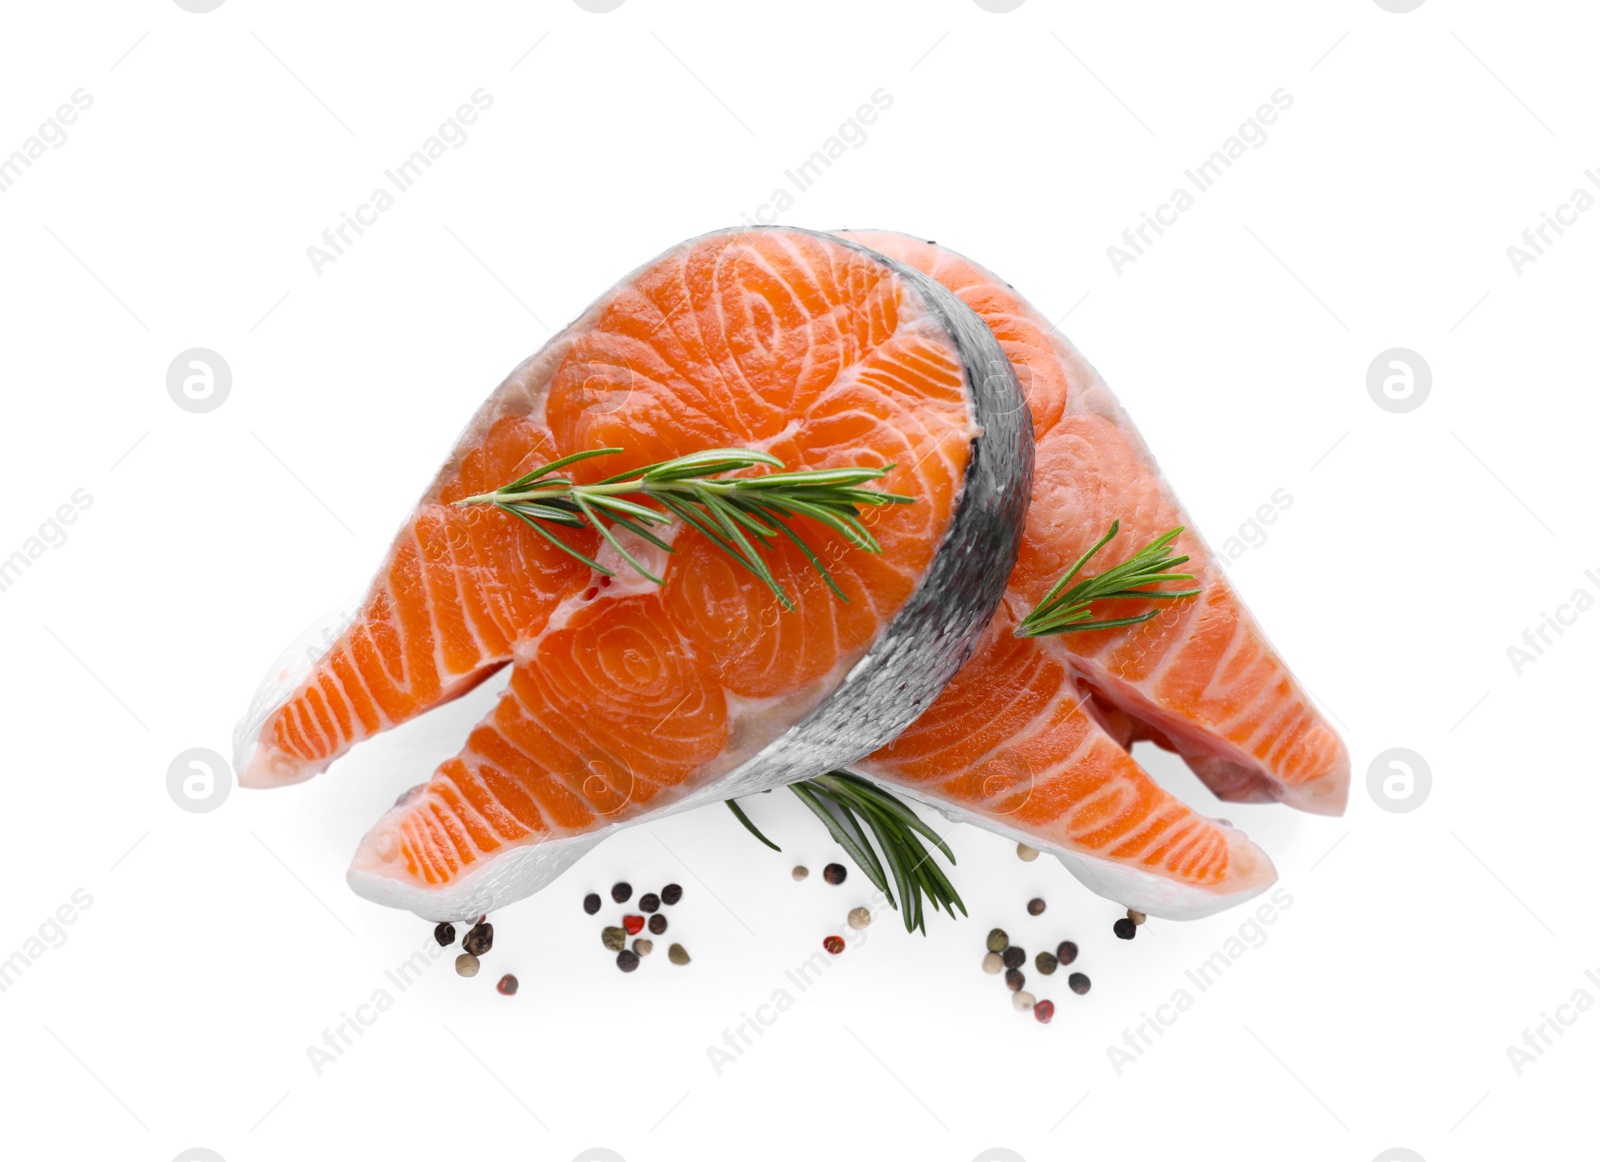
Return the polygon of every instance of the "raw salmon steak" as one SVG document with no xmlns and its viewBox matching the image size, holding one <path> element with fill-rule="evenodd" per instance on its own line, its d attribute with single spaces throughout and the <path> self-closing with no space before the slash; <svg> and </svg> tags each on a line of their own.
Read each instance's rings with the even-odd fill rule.
<svg viewBox="0 0 1600 1162">
<path fill-rule="evenodd" d="M 844 232 L 845 236 L 932 275 L 987 322 L 1018 371 L 1029 401 L 1036 443 L 1036 468 L 1023 545 L 1004 600 L 971 660 L 920 721 L 855 769 L 970 821 L 1056 855 L 1092 891 L 1150 914 L 1176 918 L 1206 915 L 1257 894 L 1276 880 L 1270 859 L 1240 831 L 1191 809 L 1155 783 L 1127 751 L 1133 740 L 1148 739 L 1177 752 L 1219 799 L 1242 802 L 1276 800 L 1312 813 L 1341 814 L 1346 801 L 1349 765 L 1345 747 L 1263 634 L 1177 501 L 1135 429 L 1101 378 L 1054 327 L 1002 280 L 960 256 L 919 239 L 881 232 Z M 1096 574 L 1178 525 L 1190 526 L 1173 547 L 1188 556 L 1201 596 L 1165 605 L 1161 616 L 1140 625 L 1038 638 L 1017 638 L 1013 628 L 1115 520 L 1122 532 L 1086 569 Z M 1141 613 L 1149 606 L 1128 599 L 1096 607 L 1097 618 Z"/>
<path fill-rule="evenodd" d="M 460 695 L 506 665 L 513 667 L 505 693 L 456 754 L 380 819 L 359 846 L 347 878 L 360 895 L 434 919 L 471 919 L 541 888 L 612 830 L 664 813 L 809 778 L 880 748 L 926 709 L 965 659 L 999 603 L 1018 553 L 1034 446 L 1019 381 L 991 331 L 936 280 L 845 240 L 791 229 L 722 232 L 683 244 L 631 274 L 509 376 L 478 412 L 401 530 L 356 614 L 313 665 L 276 668 L 235 736 L 241 785 L 289 784 L 315 775 L 358 742 Z M 638 540 L 633 549 L 665 584 L 642 578 L 590 529 L 560 531 L 568 543 L 615 574 L 596 573 L 501 510 L 452 502 L 493 490 L 554 459 L 601 446 L 625 449 L 567 469 L 579 484 L 709 448 L 766 450 L 791 469 L 896 465 L 878 485 L 916 502 L 865 511 L 881 555 L 851 547 L 815 520 L 794 522 L 849 600 L 833 595 L 797 547 L 781 539 L 766 559 L 796 608 L 782 610 L 771 591 L 694 528 L 672 526 L 670 554 Z"/>
</svg>

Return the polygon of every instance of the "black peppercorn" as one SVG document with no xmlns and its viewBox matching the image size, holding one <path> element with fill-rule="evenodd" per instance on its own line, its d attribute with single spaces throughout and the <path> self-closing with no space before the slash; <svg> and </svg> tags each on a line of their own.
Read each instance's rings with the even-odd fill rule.
<svg viewBox="0 0 1600 1162">
<path fill-rule="evenodd" d="M 683 896 L 683 888 L 678 883 L 670 883 L 661 890 L 660 895 L 662 902 L 668 905 L 676 905 Z"/>
</svg>

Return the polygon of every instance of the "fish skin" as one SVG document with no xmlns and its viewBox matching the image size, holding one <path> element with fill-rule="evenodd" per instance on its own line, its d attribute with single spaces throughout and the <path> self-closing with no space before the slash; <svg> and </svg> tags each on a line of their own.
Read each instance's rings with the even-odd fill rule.
<svg viewBox="0 0 1600 1162">
<path fill-rule="evenodd" d="M 721 231 L 676 247 L 614 288 L 616 294 L 676 254 L 760 244 L 763 237 L 865 260 L 897 281 L 916 318 L 935 325 L 956 355 L 968 409 L 965 461 L 954 510 L 916 585 L 843 678 L 802 717 L 736 767 L 699 786 L 682 786 L 634 814 L 620 808 L 580 831 L 553 825 L 473 860 L 474 844 L 495 841 L 494 826 L 517 827 L 515 803 L 465 803 L 450 759 L 427 787 L 406 793 L 363 840 L 347 878 L 358 894 L 436 920 L 467 920 L 541 888 L 612 830 L 695 805 L 809 778 L 875 750 L 926 709 L 965 659 L 1004 592 L 1005 578 L 1015 561 L 1031 485 L 1033 450 L 1030 417 L 1014 370 L 988 328 L 947 290 L 920 272 L 828 234 L 776 229 L 767 231 Z M 433 568 L 449 555 L 448 537 L 430 531 L 430 517 L 405 531 L 365 608 L 319 665 L 344 669 L 305 677 L 280 669 L 237 733 L 242 786 L 280 786 L 315 775 L 361 738 L 458 696 L 509 662 L 513 680 L 495 713 L 506 731 L 527 729 L 518 714 L 549 692 L 536 689 L 530 641 L 546 639 L 547 621 L 590 578 L 551 558 L 553 603 L 492 624 L 508 639 L 480 658 L 449 624 L 417 621 L 397 596 L 381 602 L 384 590 L 436 592 L 442 582 Z M 608 298 L 604 298 L 514 372 L 470 422 L 438 479 L 470 471 L 484 488 L 511 478 L 518 448 L 497 449 L 509 399 L 525 414 L 546 416 L 544 392 L 565 356 L 582 342 Z M 428 880 L 420 868 L 397 872 L 397 856 L 425 825 L 451 868 L 447 883 Z M 336 704 L 353 665 L 377 687 L 370 706 Z M 489 549 L 501 555 L 532 552 L 540 541 L 522 529 L 520 542 L 493 541 Z M 614 757 L 601 752 L 581 761 L 603 791 Z M 423 702 L 403 705 L 404 679 L 422 674 Z M 429 494 L 437 505 L 471 490 L 439 493 L 437 483 Z M 309 756 L 302 761 L 283 750 L 287 739 Z M 581 778 L 578 793 L 589 796 L 591 779 Z M 646 600 L 628 590 L 618 601 Z M 480 604 L 498 614 L 491 595 Z M 374 608 L 390 616 L 373 623 Z"/>
</svg>

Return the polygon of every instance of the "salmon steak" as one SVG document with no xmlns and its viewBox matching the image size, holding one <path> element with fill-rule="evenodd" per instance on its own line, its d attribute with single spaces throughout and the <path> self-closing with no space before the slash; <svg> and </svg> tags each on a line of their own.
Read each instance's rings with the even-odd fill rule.
<svg viewBox="0 0 1600 1162">
<path fill-rule="evenodd" d="M 1034 441 L 1019 380 L 993 332 L 938 280 L 848 240 L 794 229 L 724 231 L 679 245 L 625 278 L 508 377 L 482 405 L 401 529 L 364 598 L 309 667 L 292 650 L 274 667 L 234 736 L 240 785 L 266 788 L 310 779 L 359 742 L 455 699 L 509 665 L 506 689 L 460 750 L 383 815 L 359 844 L 347 877 L 357 894 L 435 920 L 470 920 L 542 888 L 613 830 L 664 814 L 805 779 L 860 759 L 888 743 L 932 704 L 990 625 L 1017 560 L 1031 487 Z M 500 507 L 470 503 L 554 461 L 588 451 L 617 450 L 562 469 L 573 484 L 602 486 L 617 473 L 720 448 L 764 452 L 791 473 L 863 467 L 888 470 L 873 487 L 913 501 L 865 510 L 877 551 L 864 551 L 820 520 L 796 519 L 803 545 L 778 536 L 764 556 L 776 590 L 683 518 L 658 528 L 658 541 L 562 527 L 559 545 Z M 810 556 L 824 561 L 836 595 Z"/>
<path fill-rule="evenodd" d="M 850 231 L 843 236 L 927 273 L 954 293 L 988 324 L 1017 371 L 1028 399 L 1036 444 L 1033 494 L 1020 554 L 1005 595 L 972 658 L 918 722 L 853 769 L 960 818 L 1056 855 L 1091 891 L 1149 914 L 1172 918 L 1201 917 L 1258 894 L 1277 878 L 1270 858 L 1239 830 L 1195 811 L 1158 785 L 1128 752 L 1134 740 L 1149 740 L 1177 753 L 1219 799 L 1236 802 L 1278 801 L 1312 813 L 1338 815 L 1345 808 L 1350 770 L 1346 748 L 1262 633 L 1199 534 L 1188 526 L 1172 547 L 1187 556 L 1201 595 L 1164 606 L 1160 615 L 1142 624 L 1040 637 L 1017 637 L 1015 629 L 1073 563 L 1119 521 L 1120 534 L 1103 553 L 1107 564 L 1189 521 L 1138 434 L 1101 378 L 1061 334 L 1004 281 L 957 254 L 903 234 Z M 1141 612 L 1138 600 L 1106 602 L 1104 618 Z"/>
</svg>

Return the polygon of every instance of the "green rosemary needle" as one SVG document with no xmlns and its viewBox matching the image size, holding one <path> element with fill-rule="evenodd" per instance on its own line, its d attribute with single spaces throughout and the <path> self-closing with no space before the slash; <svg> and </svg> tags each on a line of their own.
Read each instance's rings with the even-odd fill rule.
<svg viewBox="0 0 1600 1162">
<path fill-rule="evenodd" d="M 764 452 L 739 449 L 711 449 L 634 469 L 585 485 L 555 473 L 568 466 L 593 457 L 618 454 L 621 448 L 599 448 L 576 453 L 550 462 L 492 492 L 457 500 L 457 506 L 491 505 L 521 519 L 549 542 L 607 577 L 613 573 L 564 542 L 547 525 L 594 529 L 628 564 L 652 582 L 661 583 L 619 540 L 613 530 L 619 527 L 664 551 L 673 549 L 650 530 L 678 519 L 697 530 L 767 585 L 786 609 L 794 609 L 793 601 L 774 578 L 763 556 L 780 535 L 795 544 L 840 600 L 848 600 L 824 564 L 791 525 L 795 517 L 805 517 L 831 528 L 855 548 L 878 554 L 882 548 L 860 518 L 858 507 L 915 503 L 915 498 L 860 487 L 887 474 L 895 465 L 788 471 L 782 461 Z M 758 467 L 776 469 L 761 475 L 727 476 L 723 474 Z"/>
<path fill-rule="evenodd" d="M 838 770 L 789 785 L 789 789 L 817 815 L 832 836 L 868 878 L 901 913 L 908 932 L 921 930 L 925 936 L 923 897 L 954 917 L 958 908 L 964 916 L 967 912 L 955 889 L 923 845 L 921 836 L 931 842 L 953 865 L 957 860 L 948 845 L 896 796 L 868 780 L 848 772 Z M 731 798 L 725 803 L 750 833 L 774 851 L 782 850 L 763 834 Z M 876 852 L 868 835 L 878 844 Z"/>
<path fill-rule="evenodd" d="M 1121 618 L 1096 619 L 1090 607 L 1094 602 L 1122 598 L 1173 600 L 1199 595 L 1201 589 L 1158 590 L 1145 587 L 1164 583 L 1194 580 L 1193 574 L 1170 572 L 1191 558 L 1171 554 L 1166 548 L 1185 530 L 1181 525 L 1158 538 L 1124 562 L 1097 576 L 1087 577 L 1066 588 L 1097 553 L 1118 534 L 1120 522 L 1115 520 L 1106 534 L 1080 558 L 1015 629 L 1016 636 L 1039 636 L 1111 628 L 1142 623 L 1159 615 L 1159 609 Z"/>
</svg>

